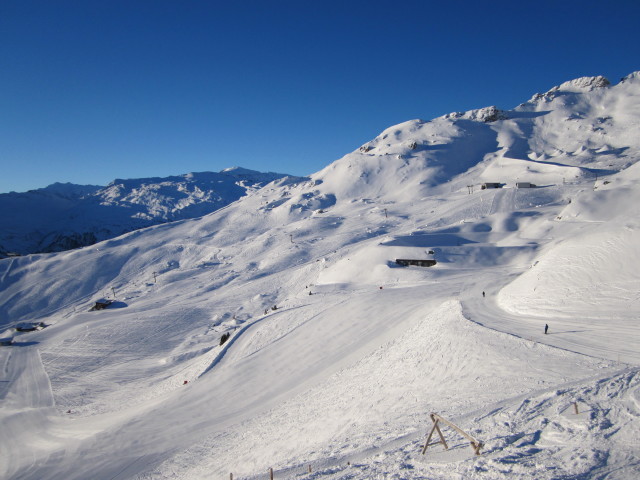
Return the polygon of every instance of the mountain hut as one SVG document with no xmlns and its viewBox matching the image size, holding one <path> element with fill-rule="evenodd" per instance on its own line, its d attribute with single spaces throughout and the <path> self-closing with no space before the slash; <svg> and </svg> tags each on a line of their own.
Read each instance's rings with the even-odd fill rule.
<svg viewBox="0 0 640 480">
<path fill-rule="evenodd" d="M 395 259 L 396 264 L 403 266 L 411 266 L 409 265 L 424 267 L 430 267 L 436 265 L 436 260 L 432 259 Z"/>
</svg>

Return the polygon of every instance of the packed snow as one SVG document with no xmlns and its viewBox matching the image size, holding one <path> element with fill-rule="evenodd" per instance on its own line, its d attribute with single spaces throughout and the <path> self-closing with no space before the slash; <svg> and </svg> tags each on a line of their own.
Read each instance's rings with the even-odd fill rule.
<svg viewBox="0 0 640 480">
<path fill-rule="evenodd" d="M 0 429 L 0 478 L 16 479 L 251 479 L 270 478 L 335 480 L 358 479 L 637 479 L 640 475 L 640 266 L 638 206 L 640 201 L 639 73 L 632 74 L 615 86 L 598 77 L 569 81 L 511 110 L 485 109 L 399 124 L 307 179 L 281 178 L 204 217 L 149 227 L 78 250 L 0 259 L 0 341 Z M 484 445 L 477 456 L 463 435 L 441 423 L 448 448 L 439 442 L 422 450 L 432 425 L 431 412 L 448 420 Z M 397 265 L 398 258 L 437 261 L 432 267 Z M 16 325 L 32 322 L 41 326 L 33 331 L 16 331 Z"/>
</svg>

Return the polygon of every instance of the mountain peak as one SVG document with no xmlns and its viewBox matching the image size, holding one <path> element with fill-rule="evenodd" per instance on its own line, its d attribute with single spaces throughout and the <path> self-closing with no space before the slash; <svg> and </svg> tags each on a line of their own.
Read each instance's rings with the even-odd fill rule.
<svg viewBox="0 0 640 480">
<path fill-rule="evenodd" d="M 466 112 L 455 112 L 445 115 L 444 118 L 453 120 L 458 119 L 464 119 L 488 123 L 494 122 L 498 120 L 503 120 L 508 118 L 505 112 L 499 109 L 495 106 L 489 106 L 483 108 L 471 110 Z"/>
<path fill-rule="evenodd" d="M 528 101 L 534 103 L 542 99 L 547 100 L 551 100 L 561 93 L 581 93 L 590 92 L 596 89 L 607 87 L 611 85 L 610 81 L 605 77 L 600 75 L 598 76 L 586 77 L 582 77 L 567 81 L 557 86 L 555 86 L 543 94 L 537 93 Z"/>
<path fill-rule="evenodd" d="M 237 166 L 233 166 L 224 169 L 220 171 L 220 173 L 231 174 L 255 174 L 260 172 L 257 172 L 257 171 Z"/>
<path fill-rule="evenodd" d="M 556 91 L 591 91 L 597 88 L 603 88 L 610 85 L 610 81 L 604 76 L 595 76 L 593 77 L 582 77 L 562 83 L 561 85 L 553 88 L 549 92 Z"/>
<path fill-rule="evenodd" d="M 621 79 L 621 83 L 624 83 L 629 81 L 633 81 L 640 80 L 640 71 L 635 71 L 626 76 Z"/>
<path fill-rule="evenodd" d="M 65 183 L 57 182 L 35 191 L 52 193 L 64 196 L 81 196 L 94 193 L 102 187 L 95 185 L 81 185 L 68 182 Z"/>
</svg>

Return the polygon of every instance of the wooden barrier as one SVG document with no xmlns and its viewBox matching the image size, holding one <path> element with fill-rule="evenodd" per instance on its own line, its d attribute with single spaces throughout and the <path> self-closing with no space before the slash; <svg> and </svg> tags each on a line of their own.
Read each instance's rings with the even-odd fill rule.
<svg viewBox="0 0 640 480">
<path fill-rule="evenodd" d="M 433 426 L 429 433 L 423 449 L 422 454 L 424 455 L 428 447 L 442 443 L 448 451 L 448 446 L 438 424 L 443 423 L 459 433 L 470 441 L 471 446 L 477 456 L 480 454 L 480 449 L 485 445 L 481 442 L 480 442 L 465 432 L 454 424 L 448 421 L 436 414 L 432 413 L 430 416 L 433 422 Z M 434 432 L 438 433 L 440 440 L 436 442 L 430 443 L 432 437 Z"/>
</svg>

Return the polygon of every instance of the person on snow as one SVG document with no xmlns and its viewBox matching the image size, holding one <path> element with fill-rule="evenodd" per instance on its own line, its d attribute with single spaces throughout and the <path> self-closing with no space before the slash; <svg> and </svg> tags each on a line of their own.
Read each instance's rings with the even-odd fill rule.
<svg viewBox="0 0 640 480">
<path fill-rule="evenodd" d="M 547 334 L 549 326 L 547 325 L 549 324 L 545 324 L 545 326 L 544 333 Z"/>
</svg>

